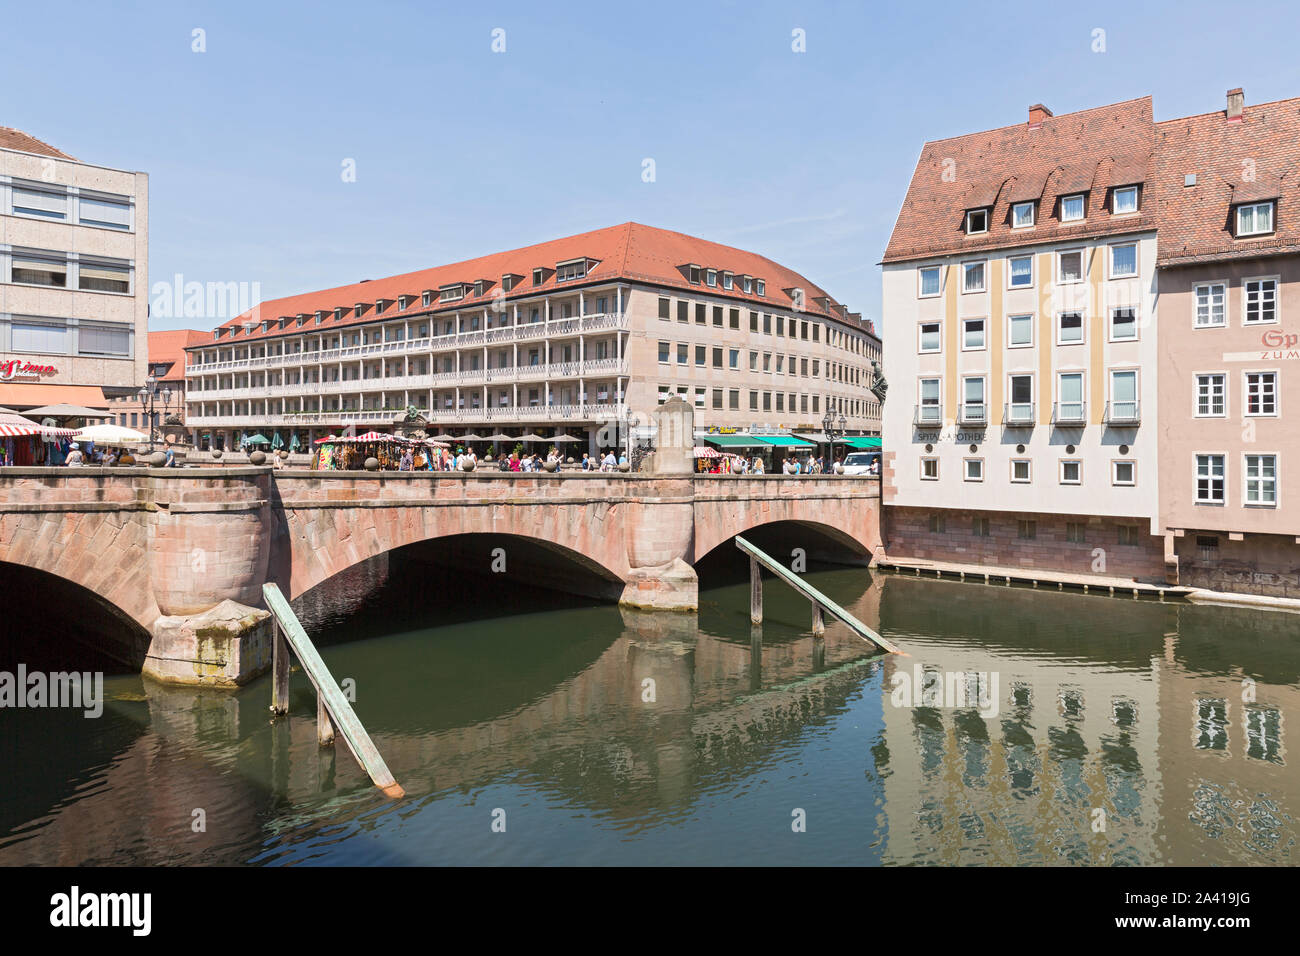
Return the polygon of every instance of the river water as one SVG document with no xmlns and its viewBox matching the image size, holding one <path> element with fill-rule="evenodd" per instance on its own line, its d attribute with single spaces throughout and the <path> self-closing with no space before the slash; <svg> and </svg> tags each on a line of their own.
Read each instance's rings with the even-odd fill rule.
<svg viewBox="0 0 1300 956">
<path fill-rule="evenodd" d="M 333 674 L 354 689 L 356 710 L 408 796 L 393 803 L 373 789 L 342 744 L 322 750 L 315 742 L 315 698 L 304 674 L 292 673 L 290 716 L 271 721 L 268 677 L 233 693 L 169 690 L 128 675 L 108 677 L 102 717 L 57 710 L 0 710 L 6 785 L 0 805 L 0 864 L 1037 864 L 1294 864 L 1300 857 L 1300 784 L 1292 738 L 1300 695 L 1300 616 L 868 573 L 863 568 L 814 570 L 807 579 L 909 652 L 909 657 L 882 657 L 833 620 L 822 642 L 810 637 L 808 603 L 769 579 L 761 632 L 748 621 L 748 584 L 732 577 L 702 591 L 699 615 L 646 614 L 539 591 L 374 565 L 328 583 L 297 606 Z"/>
</svg>

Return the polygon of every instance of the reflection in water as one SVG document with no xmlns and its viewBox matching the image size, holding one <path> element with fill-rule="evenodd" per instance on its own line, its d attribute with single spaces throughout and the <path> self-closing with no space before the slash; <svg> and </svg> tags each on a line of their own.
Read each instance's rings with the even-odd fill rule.
<svg viewBox="0 0 1300 956">
<path fill-rule="evenodd" d="M 266 678 L 232 694 L 169 689 L 124 676 L 106 680 L 106 712 L 99 721 L 57 711 L 0 711 L 6 776 L 23 782 L 0 797 L 0 863 L 573 863 L 1112 864 L 1294 863 L 1300 786 L 1287 766 L 1287 714 L 1295 712 L 1300 675 L 1294 616 L 868 574 L 860 569 L 813 572 L 811 582 L 908 650 L 911 658 L 882 657 L 830 620 L 824 640 L 811 638 L 806 601 L 785 588 L 767 587 L 764 625 L 750 627 L 745 583 L 705 590 L 699 615 L 638 613 L 493 580 L 451 579 L 447 569 L 397 562 L 357 569 L 297 603 L 334 676 L 355 682 L 357 710 L 409 797 L 394 804 L 377 795 L 346 750 L 316 746 L 314 694 L 302 673 L 292 674 L 290 717 L 271 721 Z M 929 690 L 900 704 L 896 678 Z M 790 829 L 797 810 L 807 814 L 806 833 Z M 497 809 L 505 811 L 506 833 L 490 829 Z"/>
</svg>

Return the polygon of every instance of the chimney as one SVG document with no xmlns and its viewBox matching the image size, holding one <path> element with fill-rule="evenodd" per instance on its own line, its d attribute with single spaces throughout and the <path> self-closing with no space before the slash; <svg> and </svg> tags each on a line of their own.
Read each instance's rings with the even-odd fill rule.
<svg viewBox="0 0 1300 956">
<path fill-rule="evenodd" d="M 1241 122 L 1244 105 L 1244 93 L 1241 87 L 1227 91 L 1227 97 L 1226 116 L 1228 121 L 1235 122 Z"/>
<path fill-rule="evenodd" d="M 1053 116 L 1052 111 L 1044 105 L 1040 103 L 1029 106 L 1028 123 L 1028 128 L 1033 129 L 1040 127 L 1046 119 Z"/>
</svg>

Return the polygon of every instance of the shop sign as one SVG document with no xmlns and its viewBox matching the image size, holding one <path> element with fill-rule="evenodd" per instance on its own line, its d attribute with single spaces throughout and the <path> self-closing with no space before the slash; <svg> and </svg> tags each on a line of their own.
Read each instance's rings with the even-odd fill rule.
<svg viewBox="0 0 1300 956">
<path fill-rule="evenodd" d="M 0 382 L 21 381 L 35 381 L 44 376 L 49 376 L 57 374 L 57 367 L 50 365 L 40 365 L 16 359 L 0 361 Z"/>
</svg>

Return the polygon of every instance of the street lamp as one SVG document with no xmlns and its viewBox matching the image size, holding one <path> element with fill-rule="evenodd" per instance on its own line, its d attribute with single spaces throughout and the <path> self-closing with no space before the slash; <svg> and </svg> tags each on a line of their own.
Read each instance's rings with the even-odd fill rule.
<svg viewBox="0 0 1300 956">
<path fill-rule="evenodd" d="M 145 414 L 148 427 L 148 450 L 151 454 L 154 449 L 154 436 L 156 421 L 156 409 L 157 399 L 161 398 L 164 414 L 170 411 L 170 404 L 172 393 L 170 387 L 164 386 L 160 389 L 159 384 L 152 375 L 146 378 L 146 384 L 137 392 L 143 409 L 146 409 Z"/>
<path fill-rule="evenodd" d="M 833 463 L 834 459 L 834 442 L 845 435 L 848 423 L 846 417 L 841 413 L 837 421 L 835 414 L 835 409 L 829 406 L 822 421 L 823 430 L 828 439 L 829 453 L 828 457 Z"/>
</svg>

